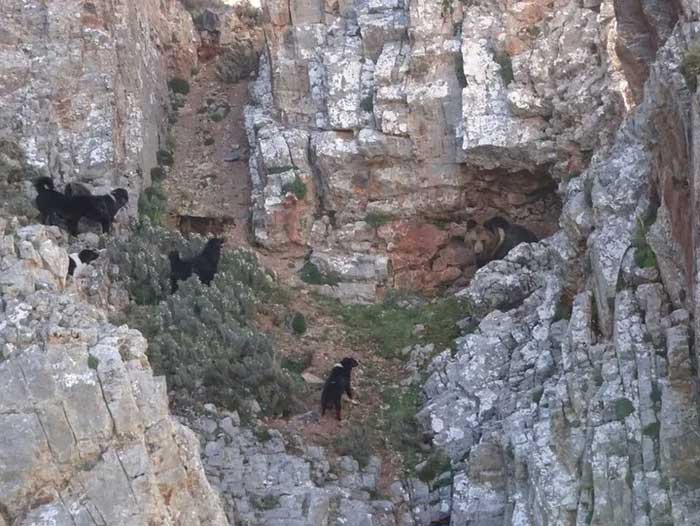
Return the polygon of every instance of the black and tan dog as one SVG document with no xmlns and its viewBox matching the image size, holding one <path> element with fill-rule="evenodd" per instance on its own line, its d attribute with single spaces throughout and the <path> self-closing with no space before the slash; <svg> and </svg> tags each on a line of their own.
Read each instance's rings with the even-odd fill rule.
<svg viewBox="0 0 700 526">
<path fill-rule="evenodd" d="M 76 236 L 80 219 L 84 217 L 100 223 L 103 233 L 110 232 L 114 218 L 119 210 L 128 203 L 128 191 L 119 187 L 108 194 L 100 195 L 92 195 L 86 187 L 77 183 L 68 184 L 65 194 L 56 190 L 53 181 L 48 177 L 39 177 L 34 182 L 34 186 L 37 191 L 36 205 L 40 213 L 40 219 L 43 224 L 51 224 L 59 218 L 63 219 L 70 234 Z"/>
<path fill-rule="evenodd" d="M 467 223 L 467 231 L 464 238 L 465 244 L 472 247 L 476 257 L 477 267 L 481 267 L 490 261 L 504 258 L 511 249 L 524 242 L 534 242 L 538 241 L 536 236 L 526 228 L 512 223 L 501 217 L 495 217 L 488 220 L 481 225 L 472 220 Z"/>
<path fill-rule="evenodd" d="M 351 381 L 351 373 L 353 368 L 358 366 L 359 362 L 349 356 L 334 365 L 329 376 L 324 385 L 321 398 L 321 415 L 324 415 L 326 409 L 335 408 L 335 411 L 337 420 L 341 420 L 341 398 L 344 392 L 354 402 L 352 394 Z"/>
<path fill-rule="evenodd" d="M 177 282 L 185 280 L 195 274 L 199 277 L 200 281 L 205 285 L 209 285 L 218 270 L 218 266 L 221 253 L 221 249 L 224 242 L 223 238 L 212 238 L 207 243 L 201 253 L 189 260 L 184 260 L 180 258 L 179 252 L 175 251 L 171 251 L 168 255 L 171 269 L 170 277 L 171 287 L 171 294 L 177 290 Z"/>
<path fill-rule="evenodd" d="M 71 276 L 78 277 L 86 266 L 91 262 L 99 258 L 99 254 L 97 251 L 90 249 L 84 249 L 80 251 L 81 252 L 69 254 L 69 260 L 68 275 Z"/>
</svg>

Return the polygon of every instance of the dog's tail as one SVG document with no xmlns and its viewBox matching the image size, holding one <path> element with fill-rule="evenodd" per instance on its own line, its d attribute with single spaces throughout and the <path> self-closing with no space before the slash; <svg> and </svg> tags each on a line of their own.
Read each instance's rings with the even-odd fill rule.
<svg viewBox="0 0 700 526">
<path fill-rule="evenodd" d="M 45 191 L 50 191 L 55 190 L 54 182 L 50 177 L 42 176 L 37 178 L 33 182 L 34 187 L 38 192 Z"/>
</svg>

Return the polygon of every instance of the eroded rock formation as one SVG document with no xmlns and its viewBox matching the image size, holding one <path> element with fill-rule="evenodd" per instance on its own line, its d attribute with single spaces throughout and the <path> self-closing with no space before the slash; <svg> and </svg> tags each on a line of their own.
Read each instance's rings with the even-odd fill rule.
<svg viewBox="0 0 700 526">
<path fill-rule="evenodd" d="M 255 241 L 277 251 L 296 243 L 310 247 L 317 259 L 374 259 L 378 273 L 359 277 L 340 276 L 335 295 L 365 287 L 366 299 L 373 299 L 375 284 L 426 290 L 470 277 L 474 270 L 473 255 L 458 250 L 460 225 L 469 217 L 481 220 L 498 213 L 526 225 L 542 236 L 551 234 L 560 210 L 555 184 L 582 172 L 595 148 L 608 143 L 624 112 L 624 83 L 615 52 L 613 2 L 507 2 L 411 1 L 339 2 L 271 0 L 265 3 L 267 49 L 253 94 L 257 105 L 248 112 L 249 141 L 254 149 L 251 161 L 254 206 L 253 225 Z M 286 190 L 296 180 L 308 190 L 302 196 Z M 431 238 L 431 245 L 410 242 Z"/>
<path fill-rule="evenodd" d="M 176 77 L 187 77 L 196 61 L 197 37 L 193 30 L 191 17 L 177 0 L 133 2 L 61 0 L 52 2 L 8 0 L 1 4 L 2 34 L 0 41 L 0 139 L 11 141 L 20 147 L 29 166 L 42 170 L 58 182 L 81 181 L 99 192 L 125 186 L 134 193 L 128 209 L 136 211 L 138 192 L 150 184 L 150 169 L 157 165 L 156 154 L 165 140 L 168 106 L 167 80 Z"/>
<path fill-rule="evenodd" d="M 10 225 L 0 219 L 0 293 L 3 299 L 0 314 L 0 429 L 0 524 L 9 526 L 89 524 L 146 526 L 150 524 L 220 526 L 228 524 L 217 494 L 210 487 L 199 459 L 199 444 L 194 434 L 169 416 L 165 378 L 153 376 L 145 354 L 146 342 L 139 332 L 109 324 L 105 311 L 85 302 L 77 282 L 66 280 L 68 257 L 61 234 L 56 227 Z"/>
<path fill-rule="evenodd" d="M 459 339 L 457 355 L 442 354 L 431 365 L 432 374 L 425 387 L 429 402 L 420 415 L 434 433 L 434 443 L 448 451 L 456 465 L 452 491 L 451 524 L 593 524 L 696 524 L 700 519 L 697 483 L 700 473 L 697 357 L 693 323 L 697 294 L 689 285 L 695 273 L 695 211 L 689 197 L 697 169 L 686 161 L 694 156 L 695 146 L 687 143 L 697 114 L 697 96 L 689 93 L 679 67 L 699 27 L 686 14 L 670 35 L 649 70 L 643 98 L 618 131 L 612 146 L 597 151 L 589 169 L 566 185 L 562 232 L 535 245 L 518 247 L 503 261 L 491 263 L 477 273 L 471 285 L 460 293 L 482 317 L 478 330 Z"/>
</svg>

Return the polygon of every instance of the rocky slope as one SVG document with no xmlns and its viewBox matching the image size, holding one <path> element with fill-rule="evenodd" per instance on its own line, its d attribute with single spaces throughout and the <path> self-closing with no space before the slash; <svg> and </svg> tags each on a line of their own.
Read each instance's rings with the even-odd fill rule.
<svg viewBox="0 0 700 526">
<path fill-rule="evenodd" d="M 164 378 L 153 376 L 146 355 L 146 341 L 138 332 L 109 324 L 105 311 L 85 302 L 82 288 L 90 283 L 66 278 L 68 263 L 63 236 L 56 227 L 30 226 L 20 228 L 1 219 L 0 280 L 2 307 L 0 314 L 0 381 L 3 387 L 0 402 L 0 520 L 1 526 L 46 524 L 161 525 L 228 525 L 218 496 L 209 485 L 200 462 L 198 441 L 193 432 L 170 417 Z"/>
<path fill-rule="evenodd" d="M 608 144 L 625 110 L 626 86 L 615 51 L 616 37 L 613 1 L 580 1 L 476 2 L 411 0 L 339 2 L 271 0 L 265 3 L 270 22 L 265 25 L 267 46 L 247 123 L 253 153 L 250 168 L 253 186 L 253 228 L 256 242 L 273 250 L 288 250 L 291 244 L 310 247 L 314 263 L 326 274 L 335 275 L 340 283 L 332 292 L 348 300 L 374 300 L 378 283 L 412 289 L 428 289 L 455 282 L 462 283 L 474 273 L 473 255 L 460 242 L 466 218 L 481 220 L 498 213 L 528 226 L 540 235 L 551 234 L 561 208 L 555 183 L 582 172 L 596 147 Z M 306 191 L 289 192 L 296 180 Z"/>
<path fill-rule="evenodd" d="M 175 77 L 187 76 L 196 62 L 198 37 L 194 31 L 191 18 L 177 0 L 133 2 L 61 0 L 53 2 L 9 0 L 0 5 L 3 28 L 0 38 L 0 140 L 4 146 L 0 155 L 0 183 L 27 183 L 17 168 L 23 165 L 42 171 L 58 182 L 81 181 L 97 191 L 110 191 L 115 187 L 127 187 L 132 193 L 129 209 L 135 211 L 139 192 L 150 183 L 150 171 L 157 164 L 156 154 L 165 141 L 168 107 L 167 81 Z"/>
<path fill-rule="evenodd" d="M 434 434 L 434 443 L 448 451 L 454 462 L 451 524 L 595 524 L 697 524 L 700 518 L 697 482 L 700 478 L 697 360 L 693 311 L 696 306 L 694 233 L 697 213 L 691 204 L 697 168 L 691 163 L 697 147 L 686 139 L 693 136 L 698 108 L 697 94 L 689 93 L 680 64 L 697 37 L 697 14 L 686 5 L 679 21 L 649 68 L 640 101 L 617 133 L 611 146 L 597 152 L 588 171 L 567 183 L 561 233 L 535 245 L 518 247 L 505 259 L 480 270 L 469 287 L 460 293 L 483 317 L 477 331 L 460 339 L 456 355 L 443 354 L 431 364 L 432 374 L 425 387 L 429 400 L 421 415 Z"/>
</svg>

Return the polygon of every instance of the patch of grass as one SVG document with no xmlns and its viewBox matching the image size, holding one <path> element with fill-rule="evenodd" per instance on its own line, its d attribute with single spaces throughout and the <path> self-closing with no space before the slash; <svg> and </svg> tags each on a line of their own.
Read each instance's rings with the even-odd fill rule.
<svg viewBox="0 0 700 526">
<path fill-rule="evenodd" d="M 449 456 L 442 450 L 438 449 L 431 454 L 426 461 L 426 463 L 417 474 L 419 479 L 425 483 L 429 483 L 435 480 L 440 475 L 443 473 L 451 470 L 451 461 Z"/>
<path fill-rule="evenodd" d="M 281 192 L 283 196 L 289 193 L 293 194 L 300 200 L 304 200 L 307 194 L 307 185 L 303 182 L 299 176 L 295 174 L 294 180 L 290 182 L 284 183 L 281 188 Z"/>
<path fill-rule="evenodd" d="M 292 318 L 291 326 L 294 333 L 298 335 L 302 335 L 306 332 L 307 328 L 306 320 L 303 314 L 297 311 Z"/>
<path fill-rule="evenodd" d="M 425 328 L 420 340 L 424 343 L 434 343 L 439 351 L 451 347 L 455 338 L 459 337 L 459 329 L 455 323 L 469 314 L 466 305 L 455 298 L 445 298 L 417 307 L 405 307 L 389 300 L 381 304 L 336 306 L 339 315 L 347 325 L 361 335 L 377 342 L 381 354 L 386 357 L 395 357 L 405 347 L 417 341 L 417 337 L 413 334 L 415 325 L 422 324 Z"/>
<path fill-rule="evenodd" d="M 387 223 L 391 220 L 390 216 L 381 212 L 370 212 L 365 215 L 364 221 L 372 227 L 377 228 Z"/>
<path fill-rule="evenodd" d="M 511 56 L 504 52 L 496 54 L 494 59 L 496 63 L 500 66 L 499 72 L 506 86 L 515 79 L 514 77 L 512 65 L 512 61 Z"/>
<path fill-rule="evenodd" d="M 175 93 L 186 95 L 190 92 L 190 86 L 188 81 L 184 79 L 179 77 L 175 77 L 168 82 L 169 89 Z"/>
<path fill-rule="evenodd" d="M 373 95 L 369 95 L 365 97 L 360 101 L 360 107 L 363 111 L 371 113 L 373 110 Z"/>
<path fill-rule="evenodd" d="M 97 370 L 97 369 L 99 365 L 99 359 L 93 355 L 91 354 L 89 355 L 88 356 L 88 366 L 90 369 Z"/>
<path fill-rule="evenodd" d="M 617 420 L 622 420 L 634 412 L 634 405 L 629 399 L 625 398 L 619 398 L 614 403 L 615 413 Z"/>
<path fill-rule="evenodd" d="M 697 79 L 700 74 L 700 47 L 693 47 L 688 49 L 682 57 L 681 66 L 681 72 L 688 88 L 692 93 L 696 93 L 698 85 Z"/>
<path fill-rule="evenodd" d="M 415 417 L 422 404 L 417 385 L 406 388 L 392 387 L 384 390 L 382 410 L 377 423 L 378 428 L 383 436 L 387 447 L 400 454 L 406 472 L 410 473 L 420 461 L 420 446 L 422 442 L 420 427 Z"/>
<path fill-rule="evenodd" d="M 651 399 L 653 403 L 657 404 L 661 403 L 662 399 L 662 392 L 658 384 L 654 383 L 653 382 L 650 395 L 650 399 Z"/>
<path fill-rule="evenodd" d="M 155 184 L 144 190 L 139 197 L 138 208 L 140 217 L 146 217 L 154 224 L 162 224 L 167 212 L 167 197 L 159 184 Z"/>
<path fill-rule="evenodd" d="M 323 285 L 325 284 L 333 286 L 337 285 L 340 281 L 339 276 L 323 273 L 315 264 L 310 261 L 307 261 L 300 271 L 300 279 L 306 283 L 316 285 Z"/>
</svg>

